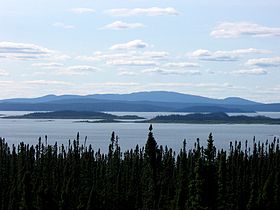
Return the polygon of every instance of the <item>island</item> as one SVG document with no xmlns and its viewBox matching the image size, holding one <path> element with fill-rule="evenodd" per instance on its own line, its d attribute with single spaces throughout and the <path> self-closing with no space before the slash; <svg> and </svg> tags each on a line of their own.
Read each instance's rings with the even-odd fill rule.
<svg viewBox="0 0 280 210">
<path fill-rule="evenodd" d="M 52 112 L 37 112 L 16 116 L 4 116 L 0 118 L 5 119 L 38 119 L 43 120 L 66 119 L 76 119 L 81 121 L 73 121 L 76 123 L 171 123 L 194 124 L 280 124 L 280 118 L 272 118 L 264 116 L 247 116 L 243 115 L 231 116 L 223 112 L 205 113 L 196 113 L 181 115 L 182 114 L 160 115 L 155 117 L 151 119 L 147 119 L 136 115 L 127 115 L 119 116 L 107 113 L 100 112 L 84 111 L 54 111 Z"/>
<path fill-rule="evenodd" d="M 197 124 L 280 124 L 280 120 L 278 117 L 277 119 L 264 116 L 244 116 L 246 115 L 230 116 L 223 112 L 218 112 L 214 113 L 197 113 L 182 115 L 175 114 L 169 115 L 164 115 L 158 116 L 149 120 L 142 121 L 140 122 L 153 123 L 176 123 Z"/>
<path fill-rule="evenodd" d="M 121 120 L 144 120 L 145 118 L 134 115 L 127 115 L 119 116 L 107 113 L 100 112 L 84 111 L 76 111 L 64 110 L 66 111 L 62 111 L 42 112 L 37 112 L 16 116 L 5 116 L 1 118 L 4 119 L 95 119 L 108 121 Z"/>
<path fill-rule="evenodd" d="M 124 123 L 131 122 L 129 123 L 134 122 L 136 122 L 132 120 L 120 121 L 122 120 L 108 119 L 101 119 L 99 120 L 88 120 L 74 121 L 74 123 Z"/>
</svg>

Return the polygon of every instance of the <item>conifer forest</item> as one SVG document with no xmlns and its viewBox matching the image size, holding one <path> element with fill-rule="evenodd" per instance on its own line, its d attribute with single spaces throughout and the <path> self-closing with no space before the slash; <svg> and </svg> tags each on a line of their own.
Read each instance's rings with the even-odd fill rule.
<svg viewBox="0 0 280 210">
<path fill-rule="evenodd" d="M 87 210 L 181 210 L 211 210 L 236 209 L 260 210 L 267 209 L 272 210 L 280 209 L 280 157 L 279 138 L 267 143 L 254 142 L 252 147 L 247 146 L 247 141 L 242 148 L 240 142 L 231 142 L 228 148 L 217 150 L 214 145 L 214 137 L 210 133 L 207 142 L 207 146 L 203 149 L 198 138 L 193 147 L 187 149 L 185 140 L 183 141 L 181 150 L 177 154 L 170 148 L 157 145 L 153 132 L 152 126 L 150 126 L 146 143 L 144 147 L 137 146 L 129 151 L 121 151 L 118 141 L 118 136 L 113 132 L 108 142 L 109 146 L 106 154 L 86 143 L 86 140 L 81 140 L 78 133 L 75 140 L 71 141 L 66 145 L 48 145 L 47 139 L 39 139 L 37 145 L 28 145 L 23 142 L 18 145 L 10 145 L 1 137 L 0 142 L 0 209 L 20 210 L 70 210 L 74 209 Z"/>
</svg>

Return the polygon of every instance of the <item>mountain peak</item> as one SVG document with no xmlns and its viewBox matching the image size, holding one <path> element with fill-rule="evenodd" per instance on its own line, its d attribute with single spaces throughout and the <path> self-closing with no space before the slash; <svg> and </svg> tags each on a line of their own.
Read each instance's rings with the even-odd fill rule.
<svg viewBox="0 0 280 210">
<path fill-rule="evenodd" d="M 245 99 L 238 97 L 228 97 L 224 99 L 223 100 L 227 103 L 236 104 L 243 105 L 258 104 L 260 103 L 253 101 L 246 99 Z"/>
</svg>

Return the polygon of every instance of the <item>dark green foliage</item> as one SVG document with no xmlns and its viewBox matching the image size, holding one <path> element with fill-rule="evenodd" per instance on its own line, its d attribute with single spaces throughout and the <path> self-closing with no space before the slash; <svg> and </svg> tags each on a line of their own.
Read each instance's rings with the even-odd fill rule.
<svg viewBox="0 0 280 210">
<path fill-rule="evenodd" d="M 278 119 L 274 119 L 269 117 L 261 116 L 248 116 L 244 115 L 230 116 L 224 112 L 213 112 L 211 113 L 194 113 L 183 115 L 177 114 L 167 115 L 163 115 L 157 116 L 149 120 L 144 121 L 142 122 L 153 123 L 178 123 L 199 124 L 280 124 L 280 118 Z"/>
<path fill-rule="evenodd" d="M 107 154 L 102 154 L 99 150 L 95 153 L 90 145 L 86 147 L 86 139 L 81 146 L 79 133 L 74 141 L 66 146 L 48 145 L 47 135 L 43 144 L 40 137 L 38 145 L 30 146 L 21 142 L 17 147 L 13 145 L 9 147 L 5 140 L 0 138 L 0 209 L 45 210 L 65 210 L 72 209 L 87 210 L 91 209 L 98 210 L 129 210 L 133 209 L 160 210 L 183 210 L 246 209 L 250 210 L 267 209 L 280 209 L 280 157 L 279 140 L 264 144 L 254 142 L 252 152 L 248 147 L 246 142 L 245 149 L 241 149 L 241 143 L 231 143 L 229 152 L 216 150 L 212 134 L 208 138 L 208 143 L 206 148 L 201 147 L 198 139 L 193 149 L 187 150 L 186 145 L 186 140 L 184 140 L 183 147 L 177 156 L 170 148 L 158 146 L 153 134 L 153 129 L 150 125 L 147 141 L 145 147 L 141 148 L 137 145 L 134 150 L 121 152 L 118 142 L 118 136 L 112 133 Z"/>
<path fill-rule="evenodd" d="M 77 111 L 66 110 L 62 111 L 42 112 L 35 112 L 18 116 L 7 116 L 2 118 L 15 119 L 101 119 L 111 121 L 109 120 L 118 119 L 124 119 L 131 120 L 142 119 L 146 119 L 135 115 L 129 115 L 119 116 L 111 114 L 101 112 L 85 111 Z"/>
</svg>

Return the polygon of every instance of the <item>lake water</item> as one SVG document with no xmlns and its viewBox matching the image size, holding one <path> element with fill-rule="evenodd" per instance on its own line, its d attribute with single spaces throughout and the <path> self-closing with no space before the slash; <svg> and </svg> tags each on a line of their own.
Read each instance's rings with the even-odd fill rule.
<svg viewBox="0 0 280 210">
<path fill-rule="evenodd" d="M 147 139 L 149 124 L 143 123 L 74 123 L 78 120 L 54 120 L 50 121 L 46 120 L 20 119 L 0 119 L 0 136 L 4 137 L 9 144 L 16 144 L 22 141 L 31 144 L 36 144 L 39 137 L 48 136 L 48 143 L 52 144 L 57 141 L 59 145 L 64 144 L 68 144 L 69 139 L 73 140 L 79 131 L 82 144 L 87 135 L 87 145 L 92 144 L 96 151 L 99 147 L 103 152 L 107 152 L 112 130 L 119 136 L 119 141 L 122 151 L 133 148 L 137 145 L 144 146 Z M 257 141 L 265 142 L 267 140 L 272 141 L 274 137 L 279 138 L 280 132 L 280 125 L 258 125 L 254 124 L 246 125 L 239 125 L 221 124 L 217 125 L 185 124 L 170 124 L 154 124 L 154 135 L 159 145 L 167 145 L 177 152 L 182 146 L 183 139 L 186 139 L 188 148 L 192 148 L 195 141 L 199 138 L 202 145 L 206 145 L 207 137 L 211 131 L 214 137 L 214 141 L 217 148 L 229 149 L 229 141 L 243 141 L 243 146 L 246 139 L 250 145 L 255 135 Z M 143 117 L 150 118 L 159 114 L 167 114 L 165 113 L 118 113 L 114 112 L 113 114 L 123 115 L 130 114 L 136 114 Z M 0 115 L 10 115 L 23 114 L 27 112 L 0 112 Z M 280 113 L 257 113 L 259 114 L 277 118 Z"/>
</svg>

